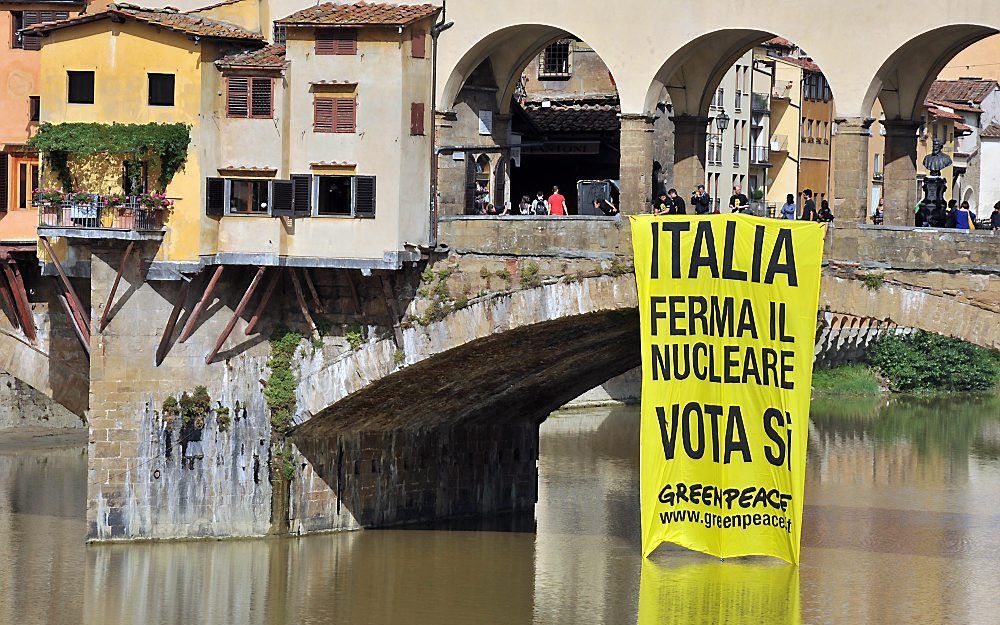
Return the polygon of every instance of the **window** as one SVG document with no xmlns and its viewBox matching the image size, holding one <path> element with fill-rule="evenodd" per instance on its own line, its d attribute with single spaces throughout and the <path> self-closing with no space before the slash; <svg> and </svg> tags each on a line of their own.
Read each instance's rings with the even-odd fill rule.
<svg viewBox="0 0 1000 625">
<path fill-rule="evenodd" d="M 11 11 L 13 33 L 12 34 L 11 47 L 14 48 L 23 48 L 23 36 L 19 31 L 23 28 L 25 28 L 23 11 Z"/>
<path fill-rule="evenodd" d="M 410 134 L 413 136 L 420 136 L 424 135 L 424 126 L 425 108 L 423 103 L 411 103 L 411 121 Z"/>
<path fill-rule="evenodd" d="M 421 29 L 413 29 L 411 32 L 411 56 L 414 58 L 426 58 L 426 32 Z"/>
<path fill-rule="evenodd" d="M 479 135 L 488 135 L 492 134 L 493 120 L 493 112 L 490 110 L 478 110 L 479 126 Z"/>
<path fill-rule="evenodd" d="M 316 36 L 315 51 L 316 55 L 357 55 L 357 31 L 353 29 L 337 28 L 318 28 L 315 35 Z"/>
<path fill-rule="evenodd" d="M 172 74 L 154 73 L 148 73 L 148 104 L 151 106 L 174 106 L 174 94 L 175 76 Z"/>
<path fill-rule="evenodd" d="M 127 196 L 133 196 L 140 195 L 146 192 L 148 188 L 148 163 L 144 161 L 123 160 L 122 185 L 123 193 Z"/>
<path fill-rule="evenodd" d="M 316 214 L 322 216 L 353 216 L 359 218 L 375 218 L 375 176 L 315 176 L 316 183 L 313 187 L 315 195 Z"/>
<path fill-rule="evenodd" d="M 562 40 L 551 44 L 544 49 L 539 60 L 539 70 L 538 75 L 539 79 L 568 78 L 571 74 L 571 40 Z"/>
<path fill-rule="evenodd" d="M 333 133 L 345 133 L 352 134 L 356 132 L 356 98 L 318 97 L 314 98 L 314 132 Z"/>
<path fill-rule="evenodd" d="M 267 214 L 269 203 L 269 180 L 246 180 L 234 179 L 228 181 L 229 191 L 228 212 L 238 214 Z"/>
<path fill-rule="evenodd" d="M 38 122 L 40 119 L 40 96 L 29 96 L 29 117 L 30 121 L 34 122 Z"/>
<path fill-rule="evenodd" d="M 285 45 L 287 38 L 287 31 L 285 26 L 276 24 L 273 28 L 273 43 L 277 45 Z"/>
<path fill-rule="evenodd" d="M 226 103 L 227 117 L 234 118 L 273 118 L 273 79 L 268 77 L 228 76 L 227 81 L 227 98 Z"/>
<path fill-rule="evenodd" d="M 68 79 L 69 83 L 68 92 L 68 102 L 76 104 L 94 104 L 94 71 L 68 71 Z"/>
</svg>

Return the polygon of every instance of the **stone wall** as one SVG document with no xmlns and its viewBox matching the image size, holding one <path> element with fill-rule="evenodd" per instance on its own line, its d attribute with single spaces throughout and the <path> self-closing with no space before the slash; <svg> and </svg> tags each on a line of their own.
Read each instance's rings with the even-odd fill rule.
<svg viewBox="0 0 1000 625">
<path fill-rule="evenodd" d="M 0 372 L 0 429 L 33 426 L 56 428 L 82 428 L 87 426 L 85 420 L 54 401 L 48 396 L 40 392 L 11 375 Z"/>
</svg>

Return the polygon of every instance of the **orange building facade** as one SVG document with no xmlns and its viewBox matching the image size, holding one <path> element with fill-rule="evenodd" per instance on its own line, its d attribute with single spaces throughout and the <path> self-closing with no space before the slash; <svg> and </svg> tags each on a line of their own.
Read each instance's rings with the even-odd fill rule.
<svg viewBox="0 0 1000 625">
<path fill-rule="evenodd" d="M 37 127 L 40 109 L 44 105 L 40 100 L 40 42 L 38 37 L 27 37 L 17 32 L 22 28 L 46 21 L 65 18 L 78 13 L 87 5 L 84 1 L 51 0 L 47 2 L 0 1 L 0 66 L 3 78 L 0 82 L 0 191 L 0 246 L 7 248 L 21 244 L 34 246 L 38 216 L 32 205 L 32 192 L 37 186 L 39 178 L 39 157 L 25 144 Z"/>
</svg>

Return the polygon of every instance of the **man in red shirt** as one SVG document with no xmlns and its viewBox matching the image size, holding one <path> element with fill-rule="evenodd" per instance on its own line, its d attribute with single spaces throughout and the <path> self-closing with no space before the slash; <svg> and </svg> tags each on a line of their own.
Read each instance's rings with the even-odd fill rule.
<svg viewBox="0 0 1000 625">
<path fill-rule="evenodd" d="M 554 186 L 552 190 L 552 194 L 548 199 L 550 215 L 563 216 L 567 215 L 566 198 L 560 194 L 558 186 Z"/>
</svg>

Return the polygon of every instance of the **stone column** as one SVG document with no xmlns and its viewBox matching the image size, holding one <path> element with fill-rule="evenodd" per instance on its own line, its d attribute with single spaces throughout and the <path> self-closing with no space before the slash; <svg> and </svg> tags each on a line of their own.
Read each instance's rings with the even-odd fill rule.
<svg viewBox="0 0 1000 625">
<path fill-rule="evenodd" d="M 917 201 L 916 174 L 917 131 L 922 122 L 911 120 L 887 120 L 882 123 L 886 130 L 884 185 L 885 209 L 885 225 L 912 226 L 914 222 L 914 207 Z"/>
<path fill-rule="evenodd" d="M 705 183 L 705 173 L 707 128 L 710 121 L 708 117 L 688 115 L 680 115 L 672 118 L 674 125 L 674 185 L 680 197 L 687 198 L 692 194 L 698 185 Z"/>
<path fill-rule="evenodd" d="M 832 153 L 833 163 L 833 174 L 834 214 L 845 219 L 856 219 L 860 222 L 866 221 L 870 211 L 868 191 L 870 181 L 868 168 L 870 128 L 875 119 L 867 118 L 837 119 L 837 132 L 833 139 Z"/>
<path fill-rule="evenodd" d="M 653 125 L 651 117 L 640 114 L 621 114 L 620 159 L 620 178 L 621 184 L 620 207 L 623 213 L 635 213 L 648 212 L 652 202 Z"/>
</svg>

